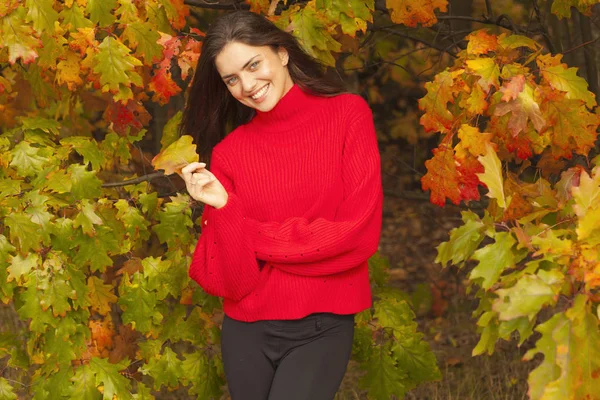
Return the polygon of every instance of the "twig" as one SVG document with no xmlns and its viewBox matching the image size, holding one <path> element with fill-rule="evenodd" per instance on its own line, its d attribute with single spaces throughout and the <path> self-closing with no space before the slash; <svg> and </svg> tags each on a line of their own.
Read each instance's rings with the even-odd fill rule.
<svg viewBox="0 0 600 400">
<path fill-rule="evenodd" d="M 487 15 L 488 18 L 492 18 L 494 17 L 493 8 L 492 10 L 491 0 L 485 0 Z"/>
<path fill-rule="evenodd" d="M 108 188 L 113 187 L 118 187 L 132 185 L 158 178 L 167 177 L 163 172 L 157 172 L 149 174 L 140 176 L 140 177 L 119 182 L 110 182 L 102 184 L 102 187 Z"/>
<path fill-rule="evenodd" d="M 600 36 L 595 39 L 582 43 L 574 47 L 564 51 L 563 50 L 563 54 L 566 54 L 576 50 L 580 48 L 596 42 L 596 41 L 600 40 Z"/>
<path fill-rule="evenodd" d="M 240 9 L 248 9 L 251 7 L 242 0 L 234 0 L 228 3 L 219 1 L 199 0 L 184 0 L 184 4 L 195 7 L 209 9 L 231 10 Z"/>
<path fill-rule="evenodd" d="M 381 28 L 379 30 L 391 33 L 391 34 L 403 37 L 413 41 L 421 43 L 429 47 L 448 54 L 454 58 L 458 58 L 456 54 L 448 49 L 445 49 L 439 46 L 434 43 L 431 43 L 423 39 L 406 34 L 402 32 L 395 31 L 389 28 Z"/>
</svg>

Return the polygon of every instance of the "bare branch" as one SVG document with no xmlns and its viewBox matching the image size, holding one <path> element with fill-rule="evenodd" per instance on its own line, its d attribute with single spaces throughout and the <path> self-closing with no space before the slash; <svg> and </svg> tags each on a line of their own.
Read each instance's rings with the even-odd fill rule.
<svg viewBox="0 0 600 400">
<path fill-rule="evenodd" d="M 487 15 L 488 18 L 492 18 L 494 17 L 493 8 L 492 10 L 491 0 L 485 0 Z"/>
<path fill-rule="evenodd" d="M 454 58 L 458 58 L 456 54 L 447 48 L 445 49 L 441 47 L 434 43 L 429 42 L 423 39 L 409 35 L 405 33 L 393 30 L 393 29 L 383 27 L 377 29 L 379 30 L 390 33 L 397 36 L 403 37 L 416 42 L 421 43 L 429 47 L 448 54 Z"/>
<path fill-rule="evenodd" d="M 184 4 L 194 7 L 209 9 L 233 10 L 240 9 L 249 9 L 250 6 L 242 0 L 233 0 L 227 1 L 217 0 L 213 1 L 209 0 L 184 0 Z"/>
<path fill-rule="evenodd" d="M 600 36 L 594 39 L 580 44 L 564 51 L 563 50 L 563 54 L 566 54 L 576 50 L 582 47 L 584 47 L 594 43 L 600 40 Z"/>
<path fill-rule="evenodd" d="M 110 182 L 102 184 L 102 187 L 108 188 L 113 187 L 118 187 L 132 185 L 147 181 L 151 181 L 153 179 L 167 177 L 163 172 L 157 172 L 149 174 L 140 176 L 140 177 L 119 182 Z"/>
</svg>

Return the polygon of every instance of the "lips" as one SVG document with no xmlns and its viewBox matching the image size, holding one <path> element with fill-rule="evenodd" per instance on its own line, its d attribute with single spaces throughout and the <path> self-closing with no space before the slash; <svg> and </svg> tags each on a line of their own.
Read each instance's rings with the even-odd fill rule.
<svg viewBox="0 0 600 400">
<path fill-rule="evenodd" d="M 255 101 L 259 100 L 264 97 L 264 96 L 267 92 L 269 88 L 270 84 L 268 84 L 266 85 L 253 95 L 251 96 L 250 97 Z"/>
</svg>

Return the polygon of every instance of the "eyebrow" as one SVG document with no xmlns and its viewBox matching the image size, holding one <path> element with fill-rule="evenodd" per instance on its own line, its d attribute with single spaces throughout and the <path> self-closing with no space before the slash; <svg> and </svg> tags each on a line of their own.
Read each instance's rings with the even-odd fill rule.
<svg viewBox="0 0 600 400">
<path fill-rule="evenodd" d="M 259 56 L 260 55 L 255 55 L 255 56 L 251 58 L 248 62 L 246 62 L 242 68 L 243 69 L 245 69 L 255 58 Z M 236 74 L 229 74 L 221 77 L 223 78 L 221 79 L 225 80 L 235 75 Z"/>
</svg>

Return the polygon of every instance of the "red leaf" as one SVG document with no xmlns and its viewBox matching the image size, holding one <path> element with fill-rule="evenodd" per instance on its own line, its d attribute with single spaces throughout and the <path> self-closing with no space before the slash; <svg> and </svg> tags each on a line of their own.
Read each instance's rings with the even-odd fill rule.
<svg viewBox="0 0 600 400">
<path fill-rule="evenodd" d="M 467 201 L 470 200 L 479 200 L 480 196 L 478 186 L 484 184 L 478 179 L 477 173 L 484 173 L 484 167 L 478 160 L 473 157 L 467 157 L 467 158 L 460 160 L 457 166 L 459 185 L 460 194 L 462 199 Z"/>
<path fill-rule="evenodd" d="M 152 100 L 161 104 L 162 105 L 167 104 L 171 96 L 178 94 L 182 89 L 172 80 L 170 72 L 169 72 L 164 69 L 159 69 L 154 76 L 149 84 L 148 88 L 155 93 L 153 94 Z"/>
<path fill-rule="evenodd" d="M 426 175 L 422 177 L 421 181 L 423 190 L 431 190 L 430 200 L 432 203 L 444 207 L 447 198 L 451 200 L 454 204 L 459 204 L 461 200 L 461 195 L 459 187 L 459 179 L 455 161 L 453 149 L 443 144 L 432 151 L 434 155 L 432 159 L 426 161 L 425 165 L 428 171 Z"/>
</svg>

